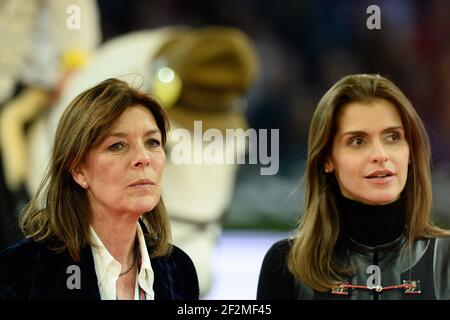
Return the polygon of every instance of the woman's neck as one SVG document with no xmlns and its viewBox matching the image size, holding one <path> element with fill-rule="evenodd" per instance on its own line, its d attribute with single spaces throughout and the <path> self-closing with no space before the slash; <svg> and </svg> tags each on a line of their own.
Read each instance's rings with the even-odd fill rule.
<svg viewBox="0 0 450 320">
<path fill-rule="evenodd" d="M 135 243 L 138 217 L 132 218 L 126 215 L 117 216 L 105 214 L 94 214 L 93 217 L 92 226 L 110 254 L 122 265 L 122 269 L 125 269 L 134 263 L 134 247 Z"/>
<path fill-rule="evenodd" d="M 406 225 L 406 209 L 404 197 L 401 197 L 397 200 L 391 203 L 383 205 L 370 205 L 349 199 L 339 194 L 337 198 L 338 209 L 340 214 L 342 230 L 343 235 L 349 237 L 358 242 L 370 246 L 376 246 L 394 241 L 403 233 Z"/>
</svg>

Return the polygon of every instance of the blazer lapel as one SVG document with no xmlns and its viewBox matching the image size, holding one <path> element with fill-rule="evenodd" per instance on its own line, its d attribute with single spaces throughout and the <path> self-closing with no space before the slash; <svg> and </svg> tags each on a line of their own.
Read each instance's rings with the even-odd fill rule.
<svg viewBox="0 0 450 320">
<path fill-rule="evenodd" d="M 86 248 L 81 251 L 81 257 L 80 262 L 74 262 L 70 256 L 64 253 L 56 253 L 43 246 L 39 248 L 36 267 L 30 299 L 46 299 L 69 300 L 73 299 L 80 300 L 99 300 L 100 296 L 91 248 Z"/>
</svg>

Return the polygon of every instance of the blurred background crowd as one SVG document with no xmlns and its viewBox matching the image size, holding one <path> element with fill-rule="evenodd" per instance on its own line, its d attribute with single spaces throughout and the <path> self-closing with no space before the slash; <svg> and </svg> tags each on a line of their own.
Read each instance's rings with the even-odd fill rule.
<svg viewBox="0 0 450 320">
<path fill-rule="evenodd" d="M 82 70 L 89 55 L 105 42 L 135 31 L 156 29 L 168 26 L 182 26 L 197 27 L 217 25 L 234 27 L 244 32 L 253 43 L 260 65 L 258 75 L 248 92 L 244 114 L 251 129 L 280 129 L 280 171 L 274 176 L 260 176 L 260 165 L 244 164 L 238 166 L 232 196 L 220 218 L 224 231 L 236 230 L 289 232 L 294 229 L 301 212 L 303 191 L 301 183 L 305 160 L 308 125 L 319 98 L 333 83 L 346 74 L 357 73 L 379 73 L 392 79 L 407 95 L 424 121 L 431 139 L 433 159 L 434 219 L 442 227 L 450 227 L 450 71 L 450 0 L 378 0 L 374 1 L 322 0 L 310 1 L 288 0 L 271 1 L 265 0 L 207 0 L 191 1 L 175 0 L 155 1 L 139 0 L 57 1 L 61 7 L 76 3 L 88 3 L 89 9 L 81 10 L 82 22 L 76 51 L 67 55 L 65 69 L 52 77 L 46 76 L 46 81 L 37 81 L 10 70 L 20 56 L 28 64 L 33 56 L 45 56 L 46 48 L 34 35 L 34 45 L 25 46 L 26 38 L 15 37 L 10 26 L 14 19 L 5 12 L 12 1 L 19 7 L 10 12 L 22 12 L 28 22 L 26 2 L 39 6 L 53 1 L 36 0 L 14 1 L 0 0 L 0 40 L 4 49 L 0 59 L 0 87 L 5 93 L 10 82 L 9 94 L 1 96 L 0 109 L 3 114 L 9 102 L 31 84 L 52 88 L 51 100 L 56 98 L 72 74 Z M 29 190 L 5 173 L 7 160 L 3 160 L 0 178 L 1 220 L 1 247 L 11 243 L 15 237 L 10 229 L 12 213 L 17 214 L 30 197 Z M 366 25 L 368 5 L 378 5 L 381 12 L 381 29 L 369 30 Z M 11 141 L 3 136 L 0 145 L 2 155 L 10 154 Z M 31 116 L 25 116 L 25 132 L 36 115 L 45 112 L 46 107 L 41 107 Z M 43 19 L 51 18 L 52 11 L 47 9 Z M 220 190 L 222 182 L 218 181 L 212 188 Z M 70 14 L 64 10 L 63 24 Z M 43 72 L 39 69 L 33 71 L 42 76 Z M 23 45 L 24 49 L 8 50 Z M 20 32 L 27 26 L 21 24 Z M 34 32 L 40 27 L 30 27 Z M 58 41 L 65 39 L 64 33 Z M 5 124 L 0 132 L 5 132 Z M 195 183 L 202 184 L 200 178 Z"/>
</svg>

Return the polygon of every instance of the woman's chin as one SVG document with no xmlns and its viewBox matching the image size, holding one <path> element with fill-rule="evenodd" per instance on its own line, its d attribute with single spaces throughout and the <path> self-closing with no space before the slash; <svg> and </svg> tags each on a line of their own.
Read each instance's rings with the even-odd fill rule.
<svg viewBox="0 0 450 320">
<path fill-rule="evenodd" d="M 148 201 L 143 203 L 138 203 L 133 206 L 131 211 L 136 213 L 137 215 L 141 215 L 146 212 L 150 212 L 151 211 L 156 207 L 157 203 Z"/>
<path fill-rule="evenodd" d="M 129 200 L 128 204 L 130 211 L 138 213 L 141 213 L 148 212 L 154 209 L 160 200 L 160 196 L 152 195 L 146 195 L 148 196 L 143 196 L 135 197 Z"/>
</svg>

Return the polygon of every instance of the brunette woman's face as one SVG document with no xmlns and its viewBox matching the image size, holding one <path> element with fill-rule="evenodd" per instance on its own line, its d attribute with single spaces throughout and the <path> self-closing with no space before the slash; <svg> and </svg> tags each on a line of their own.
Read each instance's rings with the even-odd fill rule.
<svg viewBox="0 0 450 320">
<path fill-rule="evenodd" d="M 325 165 L 325 169 L 329 172 L 334 172 L 342 195 L 350 199 L 368 204 L 377 205 L 386 204 L 397 200 L 405 186 L 408 172 L 409 152 L 409 146 L 405 138 L 405 133 L 400 114 L 395 106 L 389 101 L 382 99 L 375 99 L 369 102 L 352 102 L 342 107 L 337 116 L 337 132 L 333 140 L 332 153 Z"/>
<path fill-rule="evenodd" d="M 129 213 L 137 215 L 150 211 L 156 206 L 160 199 L 161 181 L 165 158 L 161 140 L 161 133 L 151 112 L 142 105 L 128 107 L 123 113 L 112 125 L 110 134 L 97 146 L 88 152 L 87 158 L 74 178 L 87 192 L 89 202 L 94 213 L 99 212 L 106 212 L 110 214 L 124 214 Z"/>
</svg>

